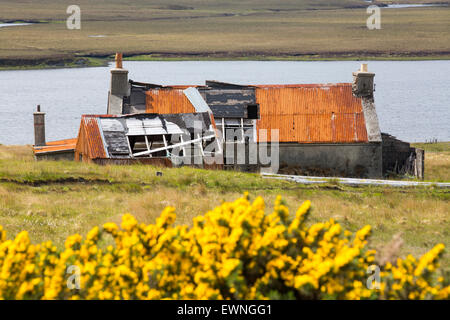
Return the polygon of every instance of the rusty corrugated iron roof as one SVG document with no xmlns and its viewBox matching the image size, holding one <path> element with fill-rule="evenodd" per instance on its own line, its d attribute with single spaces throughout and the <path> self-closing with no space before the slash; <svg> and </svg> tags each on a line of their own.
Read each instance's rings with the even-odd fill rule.
<svg viewBox="0 0 450 320">
<path fill-rule="evenodd" d="M 264 85 L 256 86 L 256 101 L 260 106 L 261 119 L 257 121 L 257 129 L 268 129 L 268 139 L 270 139 L 270 129 L 279 129 L 279 142 L 318 143 L 339 143 L 368 142 L 368 140 L 361 99 L 353 96 L 350 84 L 319 84 L 317 85 Z"/>
<path fill-rule="evenodd" d="M 332 84 L 300 84 L 250 85 L 255 91 L 256 101 L 260 106 L 260 113 L 261 119 L 257 121 L 257 129 L 278 129 L 280 142 L 319 143 L 343 143 L 368 142 L 368 138 L 362 106 L 361 98 L 353 96 L 350 83 L 336 83 Z M 153 88 L 147 91 L 146 112 L 164 113 L 180 113 L 195 112 L 194 108 L 183 93 L 182 88 L 189 86 L 173 86 L 169 87 Z"/>
<path fill-rule="evenodd" d="M 260 88 L 319 88 L 340 87 L 345 87 L 352 84 L 346 83 L 326 83 L 322 84 L 268 84 L 252 85 L 253 87 Z"/>
<path fill-rule="evenodd" d="M 76 144 L 77 138 L 70 138 L 72 139 L 67 139 L 54 141 L 48 142 L 45 144 L 48 146 L 54 146 L 71 145 Z"/>
<path fill-rule="evenodd" d="M 175 88 L 153 89 L 146 91 L 146 112 L 149 113 L 169 114 L 184 113 L 196 113 L 195 109 L 189 100 L 182 91 L 187 88 L 187 86 L 182 88 Z"/>
<path fill-rule="evenodd" d="M 86 115 L 82 116 L 81 130 L 84 130 L 84 134 L 78 138 L 85 140 L 80 142 L 86 142 L 88 149 L 88 154 L 90 159 L 106 158 L 106 154 L 100 130 L 98 124 L 98 120 L 96 119 L 100 116 Z"/>
<path fill-rule="evenodd" d="M 72 138 L 74 139 L 67 139 L 48 142 L 47 142 L 45 146 L 35 146 L 34 145 L 33 150 L 35 154 L 40 154 L 52 152 L 63 152 L 67 151 L 74 150 L 77 142 L 77 138 Z"/>
</svg>

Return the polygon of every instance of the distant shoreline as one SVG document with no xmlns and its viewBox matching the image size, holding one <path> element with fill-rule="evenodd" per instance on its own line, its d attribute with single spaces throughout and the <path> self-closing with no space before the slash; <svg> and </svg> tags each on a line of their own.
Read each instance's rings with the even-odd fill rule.
<svg viewBox="0 0 450 320">
<path fill-rule="evenodd" d="M 175 53 L 170 52 L 160 53 L 124 53 L 124 60 L 127 61 L 363 61 L 367 60 L 376 61 L 416 61 L 439 60 L 450 60 L 450 50 L 449 52 L 427 53 L 394 54 L 384 53 L 343 53 L 293 54 L 279 54 L 275 55 L 263 52 L 257 53 Z M 114 61 L 114 54 L 109 55 L 94 55 L 73 57 L 69 56 L 58 56 L 42 58 L 0 58 L 0 71 L 7 70 L 28 70 L 45 69 L 68 68 L 99 67 L 103 67 Z"/>
</svg>

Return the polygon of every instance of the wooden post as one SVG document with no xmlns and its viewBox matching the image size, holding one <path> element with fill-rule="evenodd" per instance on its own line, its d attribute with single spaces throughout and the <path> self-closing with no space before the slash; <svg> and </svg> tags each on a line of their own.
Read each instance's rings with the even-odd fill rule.
<svg viewBox="0 0 450 320">
<path fill-rule="evenodd" d="M 163 139 L 164 145 L 167 149 L 168 145 L 165 135 L 162 135 Z M 170 155 L 169 151 L 170 150 L 166 149 L 166 156 L 169 157 Z"/>
<path fill-rule="evenodd" d="M 415 169 L 416 176 L 420 179 L 424 180 L 424 168 L 425 156 L 424 151 L 423 149 L 419 149 L 415 148 L 416 152 Z"/>
<path fill-rule="evenodd" d="M 145 137 L 146 147 L 147 145 L 147 150 L 150 151 L 151 149 L 151 145 L 148 140 L 148 137 L 147 136 L 143 136 Z M 152 155 L 150 152 L 149 157 L 152 157 Z"/>
</svg>

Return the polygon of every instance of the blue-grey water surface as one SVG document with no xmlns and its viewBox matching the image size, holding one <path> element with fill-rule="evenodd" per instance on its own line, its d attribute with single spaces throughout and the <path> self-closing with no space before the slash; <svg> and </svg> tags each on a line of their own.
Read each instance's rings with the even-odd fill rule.
<svg viewBox="0 0 450 320">
<path fill-rule="evenodd" d="M 0 28 L 10 27 L 14 27 L 23 26 L 31 25 L 31 23 L 0 23 Z"/>
<path fill-rule="evenodd" d="M 33 70 L 21 71 L 0 71 L 0 144 L 33 144 L 33 113 L 38 103 L 46 113 L 46 125 L 47 141 L 75 137 L 78 131 L 81 114 L 106 114 L 107 95 L 110 78 L 109 67 L 94 68 Z M 376 85 L 375 100 L 381 128 L 383 132 L 387 132 L 410 142 L 430 140 L 450 141 L 450 61 L 440 61 L 368 61 L 369 70 L 376 73 L 375 79 Z M 244 84 L 283 84 L 352 82 L 352 72 L 358 70 L 361 62 L 355 61 L 306 62 L 302 61 L 186 61 L 168 62 L 154 61 L 150 62 L 126 61 L 123 66 L 130 71 L 129 78 L 137 81 L 155 83 L 166 85 L 175 84 L 204 84 L 204 80 L 216 80 Z"/>
</svg>

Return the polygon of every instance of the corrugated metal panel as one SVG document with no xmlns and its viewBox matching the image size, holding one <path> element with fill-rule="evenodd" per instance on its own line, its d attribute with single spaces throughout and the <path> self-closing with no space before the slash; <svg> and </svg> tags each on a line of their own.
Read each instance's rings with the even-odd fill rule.
<svg viewBox="0 0 450 320">
<path fill-rule="evenodd" d="M 44 146 L 40 148 L 39 149 L 35 148 L 33 150 L 35 154 L 47 153 L 54 152 L 60 152 L 73 150 L 75 149 L 75 145 L 66 145 L 64 146 Z"/>
<path fill-rule="evenodd" d="M 348 83 L 325 83 L 323 84 L 268 84 L 256 85 L 252 85 L 252 87 L 259 88 L 319 88 L 340 87 L 345 87 L 352 84 Z"/>
<path fill-rule="evenodd" d="M 152 119 L 126 119 L 126 125 L 128 129 L 127 135 L 152 135 L 175 134 L 184 134 L 180 127 L 173 123 L 165 120 L 161 118 L 154 118 Z"/>
<path fill-rule="evenodd" d="M 74 160 L 77 161 L 82 161 L 85 159 L 81 159 L 80 155 L 83 153 L 87 153 L 87 147 L 85 143 L 84 142 L 85 140 L 84 138 L 85 134 L 83 117 L 80 122 L 79 133 L 78 131 L 77 141 L 75 149 L 75 153 Z"/>
<path fill-rule="evenodd" d="M 161 121 L 158 117 L 153 119 L 147 119 L 145 127 L 143 120 L 139 119 L 126 119 L 127 135 L 133 136 L 138 135 L 159 135 L 166 134 Z"/>
<path fill-rule="evenodd" d="M 84 128 L 85 132 L 84 141 L 88 147 L 88 155 L 90 159 L 106 158 L 106 154 L 104 146 L 99 127 L 98 120 L 96 117 L 87 116 L 83 116 L 82 120 L 84 123 Z"/>
<path fill-rule="evenodd" d="M 72 138 L 74 139 L 69 139 L 53 141 L 49 142 L 46 143 L 46 146 L 34 146 L 33 149 L 34 153 L 36 154 L 52 152 L 60 152 L 74 150 L 76 146 L 77 140 L 77 138 Z"/>
<path fill-rule="evenodd" d="M 356 125 L 355 123 L 356 129 L 356 134 L 357 140 L 366 141 L 368 141 L 368 137 L 367 130 L 365 122 L 364 112 L 363 114 L 362 112 L 360 113 L 355 114 L 355 119 Z"/>
<path fill-rule="evenodd" d="M 102 130 L 105 131 L 117 132 L 121 132 L 125 130 L 122 124 L 119 120 L 115 119 L 100 118 L 99 120 L 101 124 Z"/>
<path fill-rule="evenodd" d="M 368 141 L 361 100 L 352 95 L 351 84 L 338 84 L 334 85 L 316 85 L 258 86 L 256 90 L 256 101 L 260 106 L 261 119 L 257 121 L 257 129 L 269 129 L 268 137 L 270 140 L 270 129 L 279 129 L 279 142 L 322 143 L 339 143 L 364 142 Z"/>
<path fill-rule="evenodd" d="M 170 114 L 183 113 L 192 113 L 197 112 L 189 100 L 183 92 L 183 89 L 178 89 L 168 88 L 166 89 L 151 89 L 146 92 L 146 112 L 149 113 Z"/>
<path fill-rule="evenodd" d="M 68 139 L 52 141 L 46 143 L 47 146 L 56 146 L 71 145 L 76 144 L 77 140 L 77 138 L 70 138 L 72 139 Z"/>
</svg>

